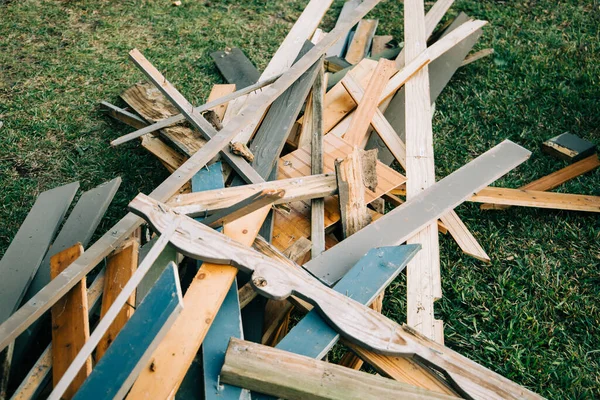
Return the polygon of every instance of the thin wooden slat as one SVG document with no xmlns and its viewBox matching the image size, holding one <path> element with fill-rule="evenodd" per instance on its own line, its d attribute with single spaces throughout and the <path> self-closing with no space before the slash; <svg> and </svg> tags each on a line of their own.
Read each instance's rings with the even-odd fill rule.
<svg viewBox="0 0 600 400">
<path fill-rule="evenodd" d="M 362 0 L 347 0 L 344 4 L 336 22 L 336 27 L 345 23 L 350 17 L 353 11 L 361 4 Z M 328 57 L 335 56 L 341 57 L 345 52 L 347 46 L 348 34 L 335 42 L 328 50 L 326 54 Z"/>
<path fill-rule="evenodd" d="M 438 182 L 426 191 L 382 217 L 377 222 L 366 227 L 340 244 L 307 263 L 304 267 L 315 276 L 329 284 L 336 283 L 369 248 L 401 244 L 430 221 L 434 221 L 440 216 L 495 180 L 526 160 L 532 153 L 507 140 L 503 142 Z"/>
<path fill-rule="evenodd" d="M 269 105 L 322 55 L 327 49 L 377 4 L 380 0 L 367 0 L 358 7 L 349 22 L 329 32 L 323 40 L 278 80 L 246 107 L 246 111 L 234 119 L 210 141 L 150 194 L 155 199 L 166 201 L 178 191 L 197 171 L 218 154 L 243 127 L 249 121 L 260 113 L 264 112 Z M 143 219 L 129 213 L 114 226 L 92 246 L 60 276 L 55 279 L 0 326 L 0 349 L 4 349 L 16 337 L 72 287 L 98 263 L 135 230 L 141 225 Z"/>
<path fill-rule="evenodd" d="M 345 58 L 350 64 L 356 64 L 366 57 L 371 46 L 372 40 L 378 25 L 378 20 L 366 19 L 362 19 L 359 23 L 352 39 L 349 45 Z"/>
<path fill-rule="evenodd" d="M 30 400 L 38 397 L 41 390 L 45 387 L 49 380 L 53 362 L 52 359 L 52 344 L 49 344 L 14 393 L 10 400 Z M 92 316 L 100 302 L 105 281 L 105 271 L 103 268 L 98 274 L 90 286 L 87 291 L 88 313 L 88 318 Z"/>
<path fill-rule="evenodd" d="M 354 146 L 361 146 L 366 136 L 373 117 L 378 109 L 379 99 L 383 90 L 391 77 L 396 71 L 394 62 L 382 58 L 378 63 L 376 68 L 373 73 L 360 102 L 356 110 L 351 124 L 343 138 L 350 144 Z M 344 86 L 344 79 L 342 83 Z"/>
<path fill-rule="evenodd" d="M 529 190 L 489 187 L 483 189 L 469 199 L 469 201 L 515 206 L 543 208 L 565 210 L 592 212 L 600 212 L 600 196 L 594 196 L 571 194 L 549 192 Z"/>
<path fill-rule="evenodd" d="M 312 118 L 306 121 L 306 125 L 311 124 L 311 138 L 310 142 L 311 148 L 311 172 L 313 175 L 323 173 L 324 168 L 323 157 L 323 115 L 324 99 L 326 87 L 323 62 L 321 63 L 313 87 L 313 95 L 311 104 Z M 315 257 L 325 251 L 324 210 L 324 199 L 318 198 L 311 201 L 311 239 L 312 245 L 311 252 L 311 256 Z"/>
<path fill-rule="evenodd" d="M 89 337 L 88 307 L 85 278 L 80 283 L 76 285 L 59 301 L 52 308 L 52 334 L 53 384 L 57 384 L 63 376 L 71 363 Z M 52 256 L 50 260 L 50 270 L 51 278 L 57 277 L 66 267 L 83 253 L 83 246 L 79 243 Z M 62 398 L 71 399 L 92 371 L 92 359 L 88 356 L 83 366 L 72 379 L 71 383 L 64 393 Z"/>
<path fill-rule="evenodd" d="M 231 83 L 234 82 L 240 88 L 244 88 L 254 84 L 260 79 L 260 72 L 256 69 L 252 63 L 240 49 L 235 47 L 233 48 L 227 48 L 223 51 L 218 51 L 210 53 L 210 55 L 220 72 L 226 80 Z"/>
<path fill-rule="evenodd" d="M 235 92 L 236 88 L 236 84 L 215 84 L 212 88 L 210 93 L 208 99 L 207 103 L 221 98 L 229 95 Z M 228 106 L 228 102 L 224 102 L 224 103 L 216 106 L 209 109 L 215 112 L 220 121 L 222 121 Z"/>
<path fill-rule="evenodd" d="M 548 191 L 553 189 L 568 181 L 595 169 L 600 165 L 600 161 L 597 155 L 593 155 L 566 167 L 523 186 L 519 188 L 523 190 L 544 191 Z M 511 207 L 507 205 L 491 204 L 485 204 L 485 203 L 480 206 L 481 209 L 506 209 Z"/>
<path fill-rule="evenodd" d="M 463 61 L 460 66 L 463 67 L 468 65 L 474 62 L 491 55 L 495 53 L 493 48 L 486 48 L 488 49 L 483 49 L 467 56 Z"/>
<path fill-rule="evenodd" d="M 96 365 L 92 373 L 77 393 L 74 399 L 120 399 L 124 398 L 140 370 L 151 355 L 152 349 L 156 347 L 182 310 L 183 303 L 177 267 L 174 263 L 170 263 L 168 268 L 161 275 L 153 287 L 111 345 L 103 357 Z"/>
<path fill-rule="evenodd" d="M 204 219 L 203 223 L 208 226 L 215 228 L 226 223 L 231 222 L 266 206 L 271 205 L 276 201 L 284 197 L 286 191 L 280 190 L 264 190 L 258 193 L 254 194 L 243 200 Z"/>
<path fill-rule="evenodd" d="M 170 224 L 164 231 L 155 245 L 119 294 L 103 318 L 102 318 L 93 332 L 72 361 L 60 380 L 54 385 L 54 389 L 48 397 L 49 400 L 60 400 L 78 372 L 84 365 L 94 349 L 110 327 L 115 318 L 116 318 L 132 293 L 152 264 L 168 243 L 177 228 L 177 224 Z M 108 351 L 113 351 L 111 347 Z"/>
<path fill-rule="evenodd" d="M 260 79 L 264 80 L 276 74 L 282 73 L 292 66 L 303 45 L 313 34 L 331 4 L 333 0 L 310 0 L 269 63 L 261 75 Z M 348 19 L 346 23 L 334 28 L 320 44 L 326 44 L 323 53 L 350 30 L 355 21 L 352 17 L 361 12 L 357 9 Z M 264 115 L 266 108 L 259 112 L 240 130 L 239 134 L 232 138 L 232 142 L 248 143 Z M 230 119 L 241 111 L 245 106 L 258 101 L 259 95 L 252 93 L 233 102 L 227 115 L 232 117 L 226 118 L 225 123 L 229 123 Z M 373 8 L 369 4 L 367 7 Z"/>
<path fill-rule="evenodd" d="M 267 393 L 281 398 L 302 400 L 306 399 L 359 400 L 370 398 L 387 399 L 397 398 L 398 394 L 402 392 L 402 398 L 411 399 L 452 399 L 453 397 L 429 391 L 377 376 L 359 372 L 322 361 L 237 339 L 232 339 L 226 355 L 225 364 L 221 374 L 224 382 Z"/>
<path fill-rule="evenodd" d="M 138 265 L 139 242 L 135 238 L 125 243 L 116 253 L 107 258 L 106 275 L 101 312 L 100 316 L 102 319 L 122 289 L 133 274 Z M 127 302 L 123 307 L 111 325 L 107 332 L 100 341 L 96 349 L 96 362 L 102 358 L 121 330 L 129 320 L 133 314 L 135 305 L 135 293 L 132 293 Z"/>
</svg>

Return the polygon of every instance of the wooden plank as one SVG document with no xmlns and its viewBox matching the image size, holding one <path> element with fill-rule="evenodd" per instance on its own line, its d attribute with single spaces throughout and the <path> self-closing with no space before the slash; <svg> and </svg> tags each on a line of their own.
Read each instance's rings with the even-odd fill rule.
<svg viewBox="0 0 600 400">
<path fill-rule="evenodd" d="M 261 75 L 260 79 L 264 80 L 276 74 L 282 73 L 292 66 L 304 43 L 310 39 L 333 0 L 311 0 L 297 20 Z M 362 11 L 357 10 L 348 17 L 348 21 L 331 31 L 319 44 L 325 44 L 323 53 L 349 31 L 355 22 L 353 17 Z M 266 106 L 250 120 L 232 140 L 234 142 L 248 143 L 262 119 L 266 111 Z M 225 119 L 225 123 L 229 123 L 230 119 L 241 111 L 245 107 L 258 101 L 259 95 L 253 93 L 232 103 L 231 108 L 227 114 L 232 116 Z M 372 8 L 371 4 L 366 6 Z"/>
<path fill-rule="evenodd" d="M 361 4 L 362 0 L 347 0 L 344 4 L 336 22 L 336 27 L 343 24 L 347 22 L 351 15 L 354 10 Z M 347 45 L 348 39 L 348 35 L 341 38 L 334 43 L 328 50 L 326 54 L 328 57 L 332 56 L 336 56 L 341 57 L 345 52 Z"/>
<path fill-rule="evenodd" d="M 343 367 L 261 345 L 237 339 L 232 339 L 229 346 L 221 375 L 224 382 L 259 391 L 282 398 L 303 400 L 308 399 L 335 399 L 344 400 L 351 399 L 360 400 L 368 398 L 387 399 L 397 398 L 399 392 L 403 398 L 436 399 L 453 399 L 454 397 L 440 394 L 381 377 L 359 372 Z"/>
<path fill-rule="evenodd" d="M 161 120 L 150 125 L 146 124 L 134 126 L 137 130 L 111 141 L 111 146 L 115 146 L 145 135 L 173 125 L 178 123 L 185 122 L 185 117 L 181 114 L 177 114 Z M 213 109 L 218 109 L 241 96 L 258 90 L 273 83 L 277 79 L 282 75 L 280 74 L 266 80 L 261 81 L 251 86 L 240 89 L 230 94 L 211 100 L 200 106 L 196 107 L 196 112 L 202 112 Z M 127 123 L 127 119 L 130 119 L 131 113 L 124 114 L 120 111 L 110 109 L 113 107 L 107 107 L 110 115 Z M 219 118 L 223 119 L 224 115 Z M 103 101 L 102 104 L 106 107 Z"/>
<path fill-rule="evenodd" d="M 313 175 L 323 173 L 324 169 L 323 156 L 323 117 L 324 99 L 326 88 L 324 66 L 321 62 L 313 87 L 313 95 L 311 105 L 312 118 L 306 121 L 305 125 L 311 124 L 311 137 L 310 141 L 311 149 L 311 172 Z M 311 200 L 311 239 L 312 243 L 311 250 L 311 256 L 315 257 L 325 251 L 324 211 L 324 199 L 320 198 Z"/>
<path fill-rule="evenodd" d="M 393 40 L 393 36 L 389 35 L 375 35 L 373 38 L 371 50 L 371 55 L 374 56 L 379 54 L 385 51 L 389 42 Z"/>
<path fill-rule="evenodd" d="M 379 99 L 390 78 L 396 71 L 394 62 L 382 58 L 378 63 L 370 79 L 366 90 L 363 94 L 361 101 L 358 105 L 349 128 L 344 137 L 347 142 L 354 146 L 361 146 L 367 135 L 373 117 L 378 109 Z M 344 80 L 342 80 L 342 85 L 344 85 Z"/>
<path fill-rule="evenodd" d="M 483 189 L 469 198 L 469 201 L 487 203 L 516 206 L 543 208 L 565 210 L 593 212 L 600 212 L 600 196 L 594 196 L 527 190 L 490 187 Z"/>
<path fill-rule="evenodd" d="M 260 79 L 260 72 L 256 69 L 252 63 L 240 49 L 235 47 L 230 49 L 229 47 L 222 51 L 217 51 L 210 53 L 210 55 L 219 71 L 228 83 L 235 83 L 237 87 L 244 88 L 254 84 Z"/>
<path fill-rule="evenodd" d="M 60 400 L 78 372 L 84 365 L 91 354 L 103 336 L 104 336 L 114 320 L 118 315 L 132 293 L 152 264 L 168 243 L 177 228 L 177 224 L 170 224 L 163 232 L 156 244 L 154 246 L 116 298 L 93 332 L 74 358 L 60 380 L 54 385 L 54 389 L 48 397 L 49 400 Z M 114 347 L 110 347 L 108 351 L 113 351 Z"/>
<path fill-rule="evenodd" d="M 215 100 L 220 99 L 233 93 L 235 93 L 236 89 L 236 84 L 215 84 L 212 88 L 210 93 L 208 99 L 207 103 L 211 102 Z M 209 109 L 215 112 L 220 121 L 222 121 L 228 106 L 228 102 L 223 103 Z"/>
<path fill-rule="evenodd" d="M 254 154 L 255 158 L 252 165 L 255 169 L 265 180 L 269 177 L 282 150 L 289 133 L 299 114 L 317 75 L 322 61 L 318 61 L 277 99 L 266 114 L 250 146 L 250 151 Z M 307 41 L 298 56 L 300 58 L 314 47 L 312 43 Z"/>
<path fill-rule="evenodd" d="M 168 146 L 162 139 L 152 135 L 147 135 L 142 137 L 141 142 L 142 147 L 155 156 L 168 171 L 172 173 L 180 167 L 187 159 L 187 157 Z"/>
<path fill-rule="evenodd" d="M 50 257 L 78 243 L 87 246 L 119 187 L 121 183 L 121 178 L 116 178 L 83 193 L 63 225 L 52 246 L 46 255 L 32 282 L 24 298 L 24 303 L 32 298 L 51 281 L 50 266 Z M 49 320 L 48 316 L 33 323 L 25 333 L 19 337 L 15 344 L 13 359 L 16 365 L 21 365 L 32 344 L 37 338 L 39 332 Z"/>
<path fill-rule="evenodd" d="M 425 66 L 405 83 L 406 100 L 405 109 L 406 114 L 405 139 L 406 146 L 407 200 L 411 200 L 435 183 L 435 173 L 428 66 Z M 421 252 L 407 265 L 407 322 L 426 336 L 441 343 L 443 336 L 437 336 L 433 302 L 442 297 L 438 234 L 436 223 L 433 221 L 421 228 L 414 236 L 407 239 L 407 243 L 420 243 L 423 247 Z M 404 49 L 407 64 L 418 57 L 426 48 L 425 16 L 423 0 L 406 0 L 404 21 L 405 43 Z"/>
<path fill-rule="evenodd" d="M 593 155 L 555 172 L 520 187 L 521 190 L 547 191 L 551 190 L 572 179 L 593 170 L 599 166 L 600 166 L 600 161 L 597 155 Z M 506 209 L 511 206 L 495 204 L 485 203 L 480 206 L 481 209 Z"/>
<path fill-rule="evenodd" d="M 83 346 L 89 336 L 88 308 L 85 278 L 80 283 L 76 285 L 59 301 L 52 307 L 52 334 L 53 384 L 57 384 L 63 376 L 71 363 Z M 52 279 L 62 272 L 66 267 L 83 253 L 83 248 L 82 244 L 77 244 L 52 256 L 50 260 L 50 274 Z M 77 373 L 64 393 L 62 398 L 71 399 L 92 371 L 92 359 L 88 356 L 83 366 Z"/>
<path fill-rule="evenodd" d="M 138 307 L 167 267 L 171 261 L 178 264 L 178 256 L 175 248 L 169 245 L 167 245 L 163 251 L 159 255 L 141 281 L 137 286 L 135 300 L 136 307 Z M 138 262 L 138 268 L 144 260 L 158 240 L 158 236 L 154 238 L 142 246 L 139 251 Z"/>
<path fill-rule="evenodd" d="M 150 357 L 152 350 L 156 347 L 182 310 L 183 303 L 177 267 L 174 263 L 170 263 L 168 268 L 164 271 L 148 294 L 95 367 L 89 378 L 77 393 L 74 399 L 120 399 L 124 398 L 140 370 Z"/>
<path fill-rule="evenodd" d="M 323 40 L 295 65 L 286 72 L 272 85 L 246 107 L 246 111 L 233 120 L 199 151 L 170 176 L 150 194 L 155 199 L 166 201 L 172 196 L 200 169 L 223 149 L 248 121 L 264 111 L 274 100 L 279 95 L 299 77 L 338 39 L 377 4 L 380 0 L 367 0 L 354 11 L 351 21 L 329 32 Z M 0 350 L 4 349 L 17 336 L 22 332 L 38 317 L 46 311 L 98 263 L 141 225 L 142 219 L 130 213 L 125 216 L 92 246 L 60 276 L 55 279 L 19 310 L 15 313 L 0 326 Z"/>
<path fill-rule="evenodd" d="M 463 61 L 460 66 L 463 67 L 468 65 L 474 62 L 491 55 L 495 53 L 493 48 L 486 48 L 488 49 L 483 49 L 481 50 L 468 55 Z"/>
<path fill-rule="evenodd" d="M 114 254 L 107 258 L 106 271 L 106 276 L 100 318 L 103 318 L 115 299 L 136 270 L 138 263 L 139 243 L 135 238 L 123 244 Z M 96 362 L 102 358 L 121 330 L 129 320 L 133 314 L 135 305 L 135 292 L 130 295 L 127 302 L 123 307 L 111 325 L 107 332 L 100 341 L 96 349 Z"/>
<path fill-rule="evenodd" d="M 105 101 L 101 101 L 100 104 L 101 108 L 111 117 L 124 123 L 137 129 L 140 129 L 148 126 L 148 123 L 137 115 L 114 105 Z"/>
<path fill-rule="evenodd" d="M 542 151 L 560 159 L 572 162 L 578 161 L 595 153 L 596 149 L 596 145 L 571 133 L 566 132 L 542 143 Z"/>
<path fill-rule="evenodd" d="M 366 57 L 369 51 L 378 24 L 378 20 L 368 19 L 362 19 L 359 23 L 352 39 L 349 45 L 345 58 L 350 64 L 356 64 Z"/>
<path fill-rule="evenodd" d="M 49 381 L 50 374 L 52 367 L 52 344 L 49 344 L 14 393 L 10 400 L 28 400 L 37 398 Z M 103 268 L 95 278 L 90 286 L 87 290 L 88 314 L 88 318 L 92 316 L 100 302 L 105 281 L 105 271 Z"/>
<path fill-rule="evenodd" d="M 339 280 L 359 258 L 371 248 L 375 247 L 401 244 L 428 222 L 433 221 L 477 192 L 527 159 L 532 153 L 507 140 L 503 142 L 438 182 L 425 192 L 395 209 L 361 231 L 304 265 L 307 270 L 326 283 L 332 284 Z"/>
<path fill-rule="evenodd" d="M 229 187 L 224 189 L 218 189 L 179 195 L 166 202 L 179 212 L 193 217 L 204 216 L 231 206 L 256 193 L 266 190 L 280 190 L 285 192 L 283 196 L 273 204 L 282 204 L 333 195 L 337 193 L 336 177 L 332 174 L 320 174 L 303 177 L 284 179 L 256 184 Z"/>
<path fill-rule="evenodd" d="M 279 189 L 280 190 L 264 190 L 258 193 L 254 194 L 243 200 L 204 219 L 203 223 L 208 226 L 215 228 L 226 223 L 231 222 L 257 210 L 273 204 L 276 200 L 280 200 L 284 196 L 285 192 Z"/>
</svg>

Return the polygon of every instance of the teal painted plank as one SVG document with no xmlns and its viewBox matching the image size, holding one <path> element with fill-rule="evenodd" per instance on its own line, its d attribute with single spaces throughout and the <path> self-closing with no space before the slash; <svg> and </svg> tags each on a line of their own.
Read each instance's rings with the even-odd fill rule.
<svg viewBox="0 0 600 400">
<path fill-rule="evenodd" d="M 183 308 L 183 302 L 176 263 L 170 263 L 127 323 L 122 329 L 113 342 L 74 397 L 81 400 L 120 399 L 126 395 L 141 370 L 147 363 L 155 349 L 173 324 Z"/>
<path fill-rule="evenodd" d="M 31 298 L 50 282 L 50 257 L 78 243 L 82 244 L 85 248 L 88 244 L 118 189 L 121 183 L 121 178 L 116 178 L 82 194 L 79 200 L 69 215 L 38 270 L 23 300 L 23 304 Z M 49 313 L 46 314 L 35 322 L 16 340 L 13 358 L 13 363 L 23 369 L 27 373 L 35 359 L 30 359 L 30 348 L 39 336 L 38 334 L 48 321 Z M 39 340 L 49 341 L 49 336 Z"/>
<path fill-rule="evenodd" d="M 5 321 L 19 306 L 28 286 L 44 258 L 50 244 L 79 187 L 79 183 L 76 182 L 56 188 L 44 192 L 39 195 L 29 213 L 23 222 L 0 261 L 0 307 L 0 322 Z"/>
<path fill-rule="evenodd" d="M 371 250 L 335 285 L 333 289 L 361 303 L 366 305 L 373 301 L 379 293 L 391 283 L 420 249 L 421 245 L 404 245 L 388 247 L 376 248 Z M 313 310 L 308 313 L 281 341 L 275 348 L 317 359 L 322 359 L 339 339 L 340 335 L 321 318 L 317 311 Z M 252 392 L 252 398 L 256 400 L 274 399 L 270 396 Z"/>
</svg>

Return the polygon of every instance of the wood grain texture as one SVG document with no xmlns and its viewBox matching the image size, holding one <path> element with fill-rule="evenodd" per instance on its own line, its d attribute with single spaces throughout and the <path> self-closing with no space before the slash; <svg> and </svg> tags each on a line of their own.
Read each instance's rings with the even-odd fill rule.
<svg viewBox="0 0 600 400">
<path fill-rule="evenodd" d="M 361 146 L 365 140 L 374 115 L 378 112 L 379 99 L 390 78 L 396 71 L 394 62 L 386 59 L 381 59 L 378 63 L 366 87 L 366 89 L 358 106 L 348 130 L 343 138 L 350 144 L 354 146 Z M 344 79 L 341 84 L 344 85 Z"/>
<path fill-rule="evenodd" d="M 544 191 L 548 191 L 553 189 L 568 181 L 595 169 L 600 165 L 600 161 L 597 155 L 593 155 L 570 165 L 553 173 L 536 180 L 519 188 L 521 190 Z M 484 203 L 479 207 L 482 209 L 505 209 L 510 208 L 510 205 L 505 205 Z"/>
<path fill-rule="evenodd" d="M 359 23 L 346 53 L 345 58 L 350 64 L 356 64 L 366 57 L 369 51 L 378 24 L 378 20 L 368 19 L 362 19 Z"/>
<path fill-rule="evenodd" d="M 236 84 L 215 84 L 212 88 L 208 98 L 207 103 L 223 98 L 233 93 L 235 93 L 236 89 Z M 228 106 L 228 101 L 218 105 L 208 109 L 215 112 L 220 121 L 222 121 Z"/>
<path fill-rule="evenodd" d="M 377 4 L 380 0 L 367 0 L 356 9 L 349 22 L 333 30 L 299 62 L 283 74 L 281 78 L 258 96 L 253 103 L 248 105 L 245 112 L 234 119 L 229 124 L 154 190 L 150 194 L 158 200 L 165 201 L 175 194 L 200 169 L 216 156 L 247 123 L 265 110 L 271 103 L 321 56 L 333 43 L 341 37 L 359 20 Z M 142 223 L 142 219 L 132 214 L 128 214 L 119 221 L 62 274 L 48 285 L 0 326 L 0 351 L 6 347 L 38 317 L 50 308 L 54 303 L 135 230 Z"/>
<path fill-rule="evenodd" d="M 177 266 L 172 262 L 160 276 L 155 285 L 144 299 L 131 318 L 123 328 L 103 357 L 96 365 L 92 373 L 77 393 L 74 399 L 114 399 L 119 400 L 124 398 L 140 370 L 149 358 L 153 350 L 159 343 L 182 309 L 183 305 L 177 270 Z"/>
<path fill-rule="evenodd" d="M 438 182 L 429 189 L 390 212 L 348 239 L 303 266 L 321 280 L 330 284 L 336 283 L 370 248 L 381 246 L 399 245 L 429 222 L 435 220 L 477 192 L 527 159 L 531 153 L 523 148 L 509 141 L 503 142 Z"/>
<path fill-rule="evenodd" d="M 107 258 L 106 275 L 101 312 L 100 317 L 104 316 L 122 289 L 135 271 L 138 265 L 139 243 L 137 240 L 133 239 L 124 244 L 116 253 Z M 101 339 L 96 349 L 96 362 L 100 360 L 121 330 L 133 314 L 135 305 L 135 293 L 132 293 L 104 336 Z"/>
<path fill-rule="evenodd" d="M 303 177 L 284 179 L 257 184 L 233 186 L 222 189 L 218 189 L 179 195 L 166 202 L 179 212 L 194 217 L 204 216 L 231 206 L 254 194 L 258 193 L 264 190 L 280 190 L 284 192 L 284 196 L 276 200 L 273 204 L 281 204 L 312 199 L 315 198 L 331 196 L 337 193 L 337 186 L 334 174 L 320 174 Z"/>
<path fill-rule="evenodd" d="M 280 200 L 285 196 L 285 191 L 280 189 L 266 189 L 254 194 L 243 200 L 206 218 L 202 222 L 206 225 L 215 228 L 221 225 L 232 222 L 259 209 L 272 205 L 276 201 Z"/>
<path fill-rule="evenodd" d="M 310 39 L 333 0 L 311 0 L 295 23 L 261 75 L 260 79 L 264 80 L 274 75 L 282 73 L 292 66 L 304 43 Z M 325 44 L 322 54 L 340 38 L 346 34 L 355 22 L 355 16 L 361 11 L 358 10 L 348 17 L 348 21 L 333 29 L 320 44 Z M 231 141 L 246 143 L 250 140 L 263 117 L 266 108 L 257 114 Z M 227 122 L 249 104 L 256 102 L 258 95 L 254 94 L 249 95 L 236 101 L 231 106 L 231 113 L 227 113 L 229 117 L 224 121 Z M 375 4 L 367 6 L 372 8 Z"/>
<path fill-rule="evenodd" d="M 222 51 L 217 51 L 210 53 L 210 55 L 221 74 L 229 83 L 235 83 L 240 88 L 244 88 L 254 84 L 260 79 L 260 73 L 242 51 L 238 48 L 234 47 L 235 48 L 227 48 Z"/>
<path fill-rule="evenodd" d="M 359 372 L 322 361 L 237 339 L 231 339 L 221 374 L 223 381 L 282 398 L 302 400 L 307 399 L 334 399 L 345 400 L 350 399 L 361 400 L 370 398 L 385 399 L 395 399 L 401 392 L 404 399 L 450 399 L 455 398 L 377 376 Z"/>
<path fill-rule="evenodd" d="M 52 334 L 53 384 L 57 384 L 63 376 L 71 363 L 89 337 L 88 308 L 85 279 L 74 287 L 59 301 L 52 307 Z M 79 243 L 52 256 L 50 260 L 50 273 L 52 280 L 83 253 L 83 246 Z M 83 366 L 75 376 L 62 398 L 71 399 L 92 371 L 92 359 L 88 357 Z"/>
<path fill-rule="evenodd" d="M 600 196 L 594 196 L 571 194 L 549 192 L 529 190 L 489 187 L 480 191 L 469 199 L 469 201 L 515 206 L 531 207 L 564 210 L 592 212 L 600 212 Z"/>
<path fill-rule="evenodd" d="M 323 62 L 321 64 L 312 88 L 313 94 L 311 105 L 311 110 L 312 118 L 305 120 L 305 125 L 311 125 L 310 133 L 311 137 L 310 141 L 311 151 L 311 174 L 320 174 L 324 172 L 323 153 L 323 119 L 324 99 L 326 88 L 324 68 Z M 325 239 L 324 220 L 325 206 L 324 199 L 320 198 L 316 198 L 311 201 L 311 239 L 312 243 L 311 256 L 315 257 L 325 251 Z"/>
<path fill-rule="evenodd" d="M 387 44 L 393 40 L 393 36 L 389 35 L 375 35 L 373 38 L 371 50 L 371 55 L 374 56 L 379 54 L 383 52 L 387 48 Z"/>
</svg>

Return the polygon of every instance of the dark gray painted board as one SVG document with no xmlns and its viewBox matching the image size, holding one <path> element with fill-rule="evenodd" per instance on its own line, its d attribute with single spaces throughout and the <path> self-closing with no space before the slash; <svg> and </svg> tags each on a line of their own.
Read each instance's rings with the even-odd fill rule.
<svg viewBox="0 0 600 400">
<path fill-rule="evenodd" d="M 542 151 L 563 160 L 574 162 L 578 161 L 591 155 L 596 151 L 596 145 L 571 133 L 566 132 L 542 143 Z"/>
<path fill-rule="evenodd" d="M 217 51 L 210 54 L 220 72 L 228 83 L 236 84 L 236 89 L 241 89 L 256 83 L 260 77 L 260 73 L 242 51 L 238 48 L 231 48 L 224 51 Z"/>
<path fill-rule="evenodd" d="M 50 258 L 61 251 L 74 245 L 79 242 L 86 247 L 105 213 L 121 183 L 121 178 L 116 178 L 82 194 L 76 205 L 71 212 L 41 264 L 24 298 L 23 303 L 27 301 L 46 285 L 50 282 Z M 24 358 L 34 341 L 46 318 L 41 317 L 28 328 L 15 342 L 13 361 L 15 365 L 24 366 Z"/>
<path fill-rule="evenodd" d="M 44 258 L 50 244 L 79 187 L 79 183 L 75 182 L 46 191 L 39 195 L 29 213 L 20 227 L 0 261 L 0 322 L 5 321 L 19 306 L 26 290 Z"/>
<path fill-rule="evenodd" d="M 431 102 L 434 103 L 442 91 L 477 41 L 483 32 L 478 30 L 444 54 L 429 64 L 430 90 Z M 405 90 L 403 86 L 393 98 L 384 114 L 391 125 L 403 141 L 405 140 Z M 378 149 L 378 158 L 385 164 L 390 165 L 395 159 L 379 136 L 375 132 L 371 135 L 367 144 L 366 149 Z M 465 13 L 461 13 L 446 30 L 442 36 L 443 37 L 470 19 Z"/>
<path fill-rule="evenodd" d="M 322 254 L 305 264 L 304 268 L 328 285 L 334 284 L 371 248 L 401 244 L 421 229 L 424 225 L 433 221 L 514 168 L 529 158 L 531 152 L 508 140 L 501 143 L 422 192 L 418 195 Z"/>
</svg>

